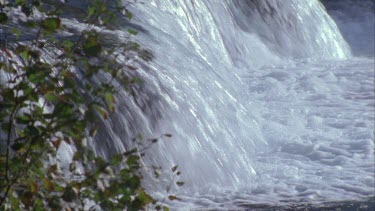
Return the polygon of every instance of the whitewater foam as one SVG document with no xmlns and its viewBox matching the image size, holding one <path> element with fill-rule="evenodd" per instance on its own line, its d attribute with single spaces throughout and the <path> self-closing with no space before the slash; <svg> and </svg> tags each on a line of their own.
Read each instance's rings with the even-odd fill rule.
<svg viewBox="0 0 375 211">
<path fill-rule="evenodd" d="M 356 55 L 365 55 L 370 58 L 352 58 L 348 45 L 340 33 L 336 24 L 317 0 L 294 0 L 288 1 L 266 0 L 253 1 L 215 0 L 154 0 L 130 8 L 135 14 L 134 25 L 127 25 L 113 32 L 105 32 L 118 38 L 119 42 L 127 36 L 126 27 L 139 27 L 139 35 L 135 38 L 144 47 L 152 50 L 157 58 L 149 63 L 137 63 L 139 77 L 145 82 L 135 89 L 138 99 L 131 98 L 126 91 L 120 94 L 116 111 L 92 145 L 100 155 L 106 155 L 129 148 L 129 140 L 141 133 L 145 137 L 158 137 L 165 132 L 173 134 L 172 139 L 163 139 L 146 153 L 144 160 L 146 165 L 161 164 L 167 175 L 171 166 L 178 165 L 185 183 L 183 187 L 173 186 L 169 193 L 164 188 L 170 183 L 168 179 L 160 184 L 147 177 L 144 184 L 157 200 L 164 201 L 165 194 L 174 194 L 183 200 L 165 201 L 171 208 L 228 210 L 240 208 L 249 204 L 287 205 L 297 203 L 316 203 L 347 200 L 362 200 L 375 195 L 374 185 L 374 130 L 375 126 L 374 59 L 373 49 L 352 38 L 365 35 L 367 43 L 374 43 L 365 33 L 353 33 L 358 25 L 360 30 L 373 23 L 373 13 L 366 11 L 366 17 L 351 21 L 349 26 L 345 25 L 348 17 L 341 14 L 336 7 L 330 10 Z M 64 19 L 64 24 L 79 31 L 87 25 L 74 20 Z M 65 148 L 62 161 L 69 164 L 72 152 L 70 148 Z M 364 7 L 356 7 L 352 10 L 359 14 Z"/>
<path fill-rule="evenodd" d="M 276 1 L 213 1 L 153 0 L 148 3 L 132 8 L 136 18 L 135 23 L 143 27 L 136 39 L 144 46 L 152 50 L 157 58 L 149 64 L 139 63 L 139 75 L 144 81 L 142 87 L 136 90 L 140 101 L 132 100 L 125 91 L 119 98 L 117 113 L 106 125 L 106 130 L 100 134 L 95 146 L 101 154 L 107 154 L 111 151 L 122 150 L 129 146 L 129 139 L 140 133 L 145 137 L 158 137 L 163 133 L 173 133 L 172 139 L 162 140 L 147 153 L 144 162 L 148 165 L 159 164 L 167 171 L 171 166 L 178 165 L 185 183 L 183 187 L 173 186 L 170 192 L 181 197 L 181 201 L 166 202 L 173 208 L 198 209 L 235 209 L 247 204 L 271 204 L 316 203 L 343 200 L 360 200 L 374 195 L 374 107 L 375 103 L 374 88 L 374 58 L 366 59 L 351 58 L 349 47 L 341 35 L 336 25 L 319 2 L 310 0 Z M 165 186 L 168 182 L 156 185 L 154 179 L 144 184 L 161 202 L 166 193 Z M 119 29 L 115 36 L 124 36 Z"/>
</svg>

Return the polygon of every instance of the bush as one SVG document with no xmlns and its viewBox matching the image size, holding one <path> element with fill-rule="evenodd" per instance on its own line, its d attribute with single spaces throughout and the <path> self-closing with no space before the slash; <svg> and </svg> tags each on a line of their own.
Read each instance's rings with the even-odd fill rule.
<svg viewBox="0 0 375 211">
<path fill-rule="evenodd" d="M 0 1 L 0 30 L 11 30 L 11 36 L 3 39 L 0 61 L 0 122 L 1 126 L 0 141 L 0 210 L 28 209 L 43 210 L 48 209 L 57 210 L 73 208 L 84 210 L 98 209 L 109 210 L 138 210 L 150 206 L 165 210 L 169 208 L 153 205 L 156 201 L 141 188 L 140 160 L 141 156 L 137 149 L 116 155 L 107 160 L 97 156 L 87 145 L 87 137 L 94 137 L 98 129 L 99 121 L 104 120 L 115 110 L 115 96 L 119 88 L 125 88 L 140 80 L 129 76 L 128 72 L 136 70 L 134 66 L 120 64 L 117 60 L 119 53 L 147 60 L 153 59 L 150 53 L 142 49 L 137 43 L 129 41 L 114 51 L 105 47 L 101 41 L 102 29 L 110 30 L 110 25 L 120 13 L 130 21 L 132 14 L 126 7 L 129 2 L 122 3 L 118 1 L 107 4 L 105 0 L 85 1 L 82 18 L 87 24 L 84 30 L 78 32 L 78 35 L 68 39 L 60 36 L 66 30 L 62 16 L 69 5 L 62 3 L 44 3 L 39 0 L 17 0 L 12 2 Z M 61 168 L 57 153 L 62 144 L 67 144 L 76 150 L 68 169 Z M 11 27 L 10 14 L 20 14 L 17 27 Z M 137 35 L 135 30 L 129 30 L 129 36 Z M 8 40 L 13 37 L 19 37 L 8 44 Z M 143 56 L 145 52 L 149 53 L 147 57 Z M 157 141 L 150 141 L 151 145 Z"/>
</svg>

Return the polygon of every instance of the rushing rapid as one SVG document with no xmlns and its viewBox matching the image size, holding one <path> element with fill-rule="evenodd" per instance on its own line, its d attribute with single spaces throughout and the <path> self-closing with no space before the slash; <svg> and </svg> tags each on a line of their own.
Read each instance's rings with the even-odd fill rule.
<svg viewBox="0 0 375 211">
<path fill-rule="evenodd" d="M 124 150 L 130 145 L 129 140 L 140 133 L 145 137 L 155 138 L 164 133 L 174 134 L 172 138 L 163 140 L 146 152 L 145 162 L 147 166 L 159 164 L 166 170 L 178 164 L 184 187 L 173 187 L 170 191 L 182 199 L 171 203 L 170 207 L 192 209 L 232 209 L 251 204 L 272 204 L 315 203 L 348 200 L 361 200 L 374 195 L 374 48 L 374 37 L 365 32 L 357 32 L 374 26 L 373 11 L 367 11 L 365 17 L 360 17 L 361 7 L 352 10 L 359 14 L 355 21 L 344 12 L 350 7 L 336 1 L 325 1 L 326 5 L 334 19 L 328 14 L 324 5 L 317 0 L 151 0 L 131 7 L 136 19 L 132 25 L 126 24 L 114 34 L 120 39 L 125 35 L 126 28 L 133 27 L 141 33 L 134 39 L 155 53 L 155 59 L 150 63 L 138 63 L 140 75 L 144 82 L 137 90 L 138 99 L 132 100 L 125 92 L 119 99 L 120 104 L 118 110 L 94 144 L 97 152 L 105 155 L 114 150 Z M 151 177 L 146 180 L 145 185 L 157 199 L 163 200 L 169 181 L 157 183 Z M 368 44 L 356 41 L 355 36 L 366 37 Z M 373 1 L 363 1 L 374 7 Z M 346 20 L 352 20 L 348 26 Z"/>
</svg>

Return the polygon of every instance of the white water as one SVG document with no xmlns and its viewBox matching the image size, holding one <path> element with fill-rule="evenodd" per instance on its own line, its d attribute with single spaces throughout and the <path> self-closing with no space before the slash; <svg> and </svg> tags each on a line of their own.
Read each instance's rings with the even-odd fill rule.
<svg viewBox="0 0 375 211">
<path fill-rule="evenodd" d="M 234 208 L 242 204 L 257 203 L 279 204 L 297 202 L 317 202 L 360 199 L 374 194 L 374 58 L 352 58 L 348 47 L 333 21 L 317 1 L 258 1 L 262 3 L 245 3 L 251 1 L 202 1 L 154 0 L 139 8 L 134 9 L 140 25 L 149 32 L 139 35 L 140 42 L 155 52 L 156 60 L 142 73 L 147 86 L 144 91 L 153 97 L 145 98 L 143 111 L 120 112 L 118 122 L 128 122 L 129 117 L 133 117 L 143 129 L 136 128 L 147 136 L 165 132 L 174 134 L 172 140 L 166 140 L 154 147 L 148 155 L 147 163 L 160 163 L 165 168 L 178 164 L 186 185 L 171 191 L 184 200 L 171 204 L 176 208 Z M 121 131 L 130 128 L 125 124 L 113 128 L 112 136 L 121 137 Z M 162 187 L 157 187 L 154 193 L 163 192 Z M 152 189 L 153 182 L 147 185 Z"/>
<path fill-rule="evenodd" d="M 164 140 L 147 152 L 146 163 L 151 165 L 157 163 L 168 169 L 174 165 L 179 165 L 185 186 L 172 188 L 171 192 L 183 200 L 170 203 L 171 208 L 202 209 L 232 209 L 245 204 L 285 204 L 297 202 L 321 202 L 347 200 L 360 200 L 374 194 L 374 54 L 364 59 L 351 56 L 349 46 L 343 38 L 335 23 L 317 0 L 267 0 L 262 1 L 228 0 L 151 0 L 132 9 L 136 16 L 135 23 L 144 28 L 137 38 L 142 45 L 154 51 L 156 58 L 151 64 L 143 64 L 140 74 L 145 81 L 139 93 L 140 98 L 136 104 L 124 94 L 121 106 L 98 143 L 97 150 L 103 153 L 112 148 L 123 149 L 130 137 L 135 137 L 139 131 L 146 137 L 155 137 L 163 133 L 172 133 L 174 138 Z M 154 181 L 145 184 L 157 198 L 166 193 L 161 185 L 156 187 Z"/>
</svg>

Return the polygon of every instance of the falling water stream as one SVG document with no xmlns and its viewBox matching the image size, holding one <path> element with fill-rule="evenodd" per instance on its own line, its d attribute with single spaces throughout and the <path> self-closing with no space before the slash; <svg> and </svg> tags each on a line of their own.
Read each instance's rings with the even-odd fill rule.
<svg viewBox="0 0 375 211">
<path fill-rule="evenodd" d="M 138 90 L 138 100 L 132 100 L 125 92 L 120 97 L 117 111 L 106 125 L 105 130 L 93 144 L 99 154 L 106 154 L 127 149 L 130 139 L 140 133 L 145 137 L 158 137 L 164 133 L 170 133 L 174 137 L 162 140 L 147 152 L 144 162 L 149 165 L 160 165 L 165 169 L 178 164 L 184 187 L 172 187 L 171 192 L 180 197 L 180 201 L 169 202 L 172 208 L 199 209 L 236 209 L 247 204 L 269 204 L 278 205 L 298 203 L 316 203 L 349 200 L 363 200 L 374 195 L 374 16 L 374 1 L 325 1 L 325 7 L 319 0 L 151 0 L 131 7 L 136 17 L 131 26 L 140 32 L 135 39 L 155 54 L 155 59 L 149 63 L 139 63 L 139 73 L 144 82 Z M 148 178 L 144 184 L 158 200 L 166 194 L 165 185 Z M 125 35 L 127 25 L 114 34 L 120 39 Z"/>
<path fill-rule="evenodd" d="M 135 24 L 140 32 L 136 39 L 145 47 L 151 49 L 156 57 L 152 63 L 140 64 L 140 74 L 144 81 L 137 101 L 133 101 L 124 95 L 120 100 L 120 108 L 103 133 L 101 140 L 94 144 L 99 152 L 105 154 L 112 150 L 125 150 L 130 138 L 141 132 L 145 137 L 157 137 L 164 132 L 173 134 L 172 139 L 165 139 L 146 152 L 145 163 L 161 165 L 165 169 L 178 164 L 185 183 L 184 187 L 173 187 L 171 191 L 182 199 L 170 204 L 174 208 L 197 209 L 234 209 L 247 204 L 275 204 L 314 203 L 349 200 L 362 200 L 374 195 L 374 40 L 373 36 L 374 18 L 374 3 L 370 1 L 325 2 L 332 18 L 319 0 L 194 0 L 152 0 L 132 8 L 136 18 Z M 165 189 L 150 179 L 144 184 L 157 197 L 165 195 Z"/>
</svg>

